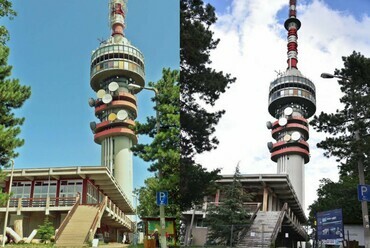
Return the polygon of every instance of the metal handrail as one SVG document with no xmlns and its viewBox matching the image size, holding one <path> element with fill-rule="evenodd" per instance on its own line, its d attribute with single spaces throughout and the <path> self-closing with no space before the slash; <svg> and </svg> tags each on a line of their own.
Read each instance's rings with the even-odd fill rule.
<svg viewBox="0 0 370 248">
<path fill-rule="evenodd" d="M 35 197 L 37 198 L 11 198 L 10 201 L 10 207 L 23 207 L 21 208 L 30 207 L 44 207 L 46 206 L 47 198 L 39 198 Z M 49 200 L 50 204 L 49 207 L 68 206 L 74 206 L 76 197 L 50 197 Z"/>
<path fill-rule="evenodd" d="M 98 222 L 101 218 L 104 212 L 105 207 L 107 206 L 108 198 L 109 197 L 105 196 L 104 200 L 99 204 L 98 211 L 90 227 L 89 232 L 86 237 L 85 240 L 85 242 L 91 241 L 93 239 L 93 235 L 95 234 L 97 228 L 97 224 Z"/>
<path fill-rule="evenodd" d="M 253 221 L 257 215 L 258 211 L 261 209 L 262 205 L 262 203 L 258 203 L 257 206 L 256 210 L 254 212 L 251 216 L 250 219 L 250 221 Z"/>
<path fill-rule="evenodd" d="M 277 237 L 278 231 L 280 228 L 282 224 L 283 220 L 288 208 L 288 204 L 286 203 L 285 202 L 282 208 L 277 222 L 272 233 L 271 238 L 271 243 L 274 243 Z"/>
<path fill-rule="evenodd" d="M 59 238 L 61 234 L 67 225 L 73 215 L 80 203 L 80 193 L 77 193 L 76 200 L 76 202 L 75 203 L 62 222 L 56 233 L 55 237 L 55 241 L 57 241 Z"/>
</svg>

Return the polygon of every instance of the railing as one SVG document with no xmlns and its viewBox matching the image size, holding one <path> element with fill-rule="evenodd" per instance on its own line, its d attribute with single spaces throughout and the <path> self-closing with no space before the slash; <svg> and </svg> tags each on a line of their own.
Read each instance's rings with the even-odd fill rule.
<svg viewBox="0 0 370 248">
<path fill-rule="evenodd" d="M 121 221 L 127 224 L 126 227 L 132 229 L 133 225 L 132 221 L 125 215 L 123 211 L 121 211 L 109 198 L 106 206 L 109 210 L 114 216 L 119 221 Z"/>
<path fill-rule="evenodd" d="M 260 207 L 261 209 L 262 204 L 258 202 L 247 202 L 243 203 L 243 204 L 248 211 L 252 213 L 254 213 L 259 210 Z M 219 206 L 223 204 L 223 202 L 208 202 L 208 205 L 217 205 Z M 208 210 L 203 208 L 203 211 L 207 211 Z"/>
<path fill-rule="evenodd" d="M 274 243 L 277 237 L 278 232 L 281 226 L 284 219 L 284 217 L 288 209 L 288 204 L 286 203 L 285 202 L 282 208 L 277 222 L 271 235 L 271 243 Z"/>
<path fill-rule="evenodd" d="M 256 208 L 252 215 L 251 214 L 250 221 L 253 221 L 257 215 L 258 212 L 261 208 L 262 207 L 262 203 L 258 203 Z"/>
<path fill-rule="evenodd" d="M 77 197 L 75 197 L 75 203 L 72 208 L 68 213 L 67 215 L 62 222 L 56 233 L 55 237 L 55 241 L 57 241 L 59 238 L 61 234 L 70 220 L 80 203 L 80 192 L 79 194 L 78 192 Z"/>
<path fill-rule="evenodd" d="M 89 230 L 89 232 L 86 237 L 85 240 L 85 242 L 91 241 L 94 237 L 93 237 L 95 233 L 98 226 L 98 220 L 99 222 L 105 210 L 106 205 L 107 207 L 108 198 L 106 195 L 104 199 L 99 205 L 98 211 Z"/>
<path fill-rule="evenodd" d="M 47 197 L 45 198 L 11 198 L 10 201 L 9 206 L 12 207 L 22 208 L 27 207 L 47 207 L 45 206 L 52 207 L 58 207 L 71 206 L 75 205 L 76 197 L 49 197 L 49 201 Z"/>
</svg>

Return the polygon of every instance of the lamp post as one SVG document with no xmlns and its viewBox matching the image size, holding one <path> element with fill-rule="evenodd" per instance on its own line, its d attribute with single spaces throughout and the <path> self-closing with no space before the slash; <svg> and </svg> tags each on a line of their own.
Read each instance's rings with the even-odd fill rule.
<svg viewBox="0 0 370 248">
<path fill-rule="evenodd" d="M 135 197 L 135 221 L 136 223 L 135 228 L 134 241 L 135 247 L 137 246 L 138 242 L 138 212 L 137 207 L 138 195 L 137 191 L 136 194 L 134 191 L 133 197 Z"/>
<path fill-rule="evenodd" d="M 152 91 L 155 93 L 156 103 L 155 101 L 156 107 L 156 123 L 157 135 L 158 135 L 160 128 L 159 115 L 158 106 L 158 102 L 157 98 L 158 94 L 158 90 L 156 88 L 152 87 L 142 87 L 136 84 L 129 83 L 131 84 L 127 85 L 131 88 L 142 89 L 144 89 Z M 160 229 L 161 237 L 160 239 L 162 248 L 166 248 L 167 247 L 166 242 L 165 223 L 165 212 L 164 205 L 161 205 L 159 206 L 160 210 Z M 160 169 L 159 168 L 158 175 L 159 181 L 160 181 L 162 177 L 162 173 Z"/>
<path fill-rule="evenodd" d="M 370 248 L 370 235 L 368 210 L 367 201 L 361 201 L 362 213 L 363 224 L 364 234 L 364 240 L 365 248 Z M 360 155 L 357 162 L 359 177 L 359 184 L 361 185 L 365 185 L 364 167 L 363 162 L 363 157 L 364 156 Z M 323 73 L 322 72 L 321 77 L 326 79 L 331 78 L 336 78 L 344 80 L 348 82 L 348 83 L 352 83 L 351 79 L 345 77 L 334 75 L 327 73 Z M 357 123 L 358 119 L 357 107 L 355 104 L 353 108 L 354 112 L 354 116 L 353 119 L 354 123 Z M 360 141 L 360 134 L 358 129 L 354 131 L 355 141 Z"/>
<path fill-rule="evenodd" d="M 9 189 L 8 191 L 9 197 L 7 201 L 5 216 L 4 223 L 3 232 L 2 247 L 6 246 L 5 245 L 6 230 L 8 219 L 9 212 L 10 196 L 12 185 L 13 180 L 14 164 L 14 160 L 11 159 L 10 161 L 11 163 L 11 173 L 9 185 Z"/>
</svg>

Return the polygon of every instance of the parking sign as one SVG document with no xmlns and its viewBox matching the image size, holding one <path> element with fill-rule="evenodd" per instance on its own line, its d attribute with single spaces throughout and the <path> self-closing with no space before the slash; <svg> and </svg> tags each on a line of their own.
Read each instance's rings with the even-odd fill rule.
<svg viewBox="0 0 370 248">
<path fill-rule="evenodd" d="M 358 185 L 358 200 L 361 201 L 368 201 L 369 203 L 370 199 L 370 185 Z"/>
<path fill-rule="evenodd" d="M 157 192 L 156 193 L 156 197 L 157 205 L 159 206 L 164 205 L 164 206 L 168 205 L 168 191 L 159 191 Z"/>
</svg>

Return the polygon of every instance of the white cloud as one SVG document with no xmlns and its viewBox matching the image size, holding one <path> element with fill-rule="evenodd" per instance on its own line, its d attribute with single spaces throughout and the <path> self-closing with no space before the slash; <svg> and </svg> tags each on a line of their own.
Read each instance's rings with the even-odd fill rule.
<svg viewBox="0 0 370 248">
<path fill-rule="evenodd" d="M 283 23 L 279 23 L 277 16 L 279 11 L 288 11 L 286 0 L 263 1 L 257 0 L 233 0 L 231 6 L 227 8 L 227 12 L 219 17 L 217 23 L 213 28 L 216 38 L 221 38 L 218 48 L 212 52 L 212 67 L 231 74 L 238 79 L 216 104 L 215 109 L 225 109 L 226 113 L 221 120 L 217 127 L 216 135 L 220 142 L 218 149 L 198 157 L 198 161 L 209 169 L 223 168 L 222 173 L 232 174 L 239 160 L 241 173 L 276 173 L 276 164 L 270 160 L 270 156 L 266 143 L 273 140 L 265 125 L 266 121 L 274 119 L 268 114 L 268 90 L 270 82 L 276 78 L 276 71 L 286 71 L 286 33 Z M 319 78 L 322 72 L 332 73 L 334 69 L 343 67 L 341 57 L 349 55 L 355 50 L 368 57 L 370 56 L 370 18 L 365 16 L 359 21 L 346 13 L 332 10 L 322 1 L 315 0 L 309 4 L 298 6 L 298 18 L 302 21 L 302 26 L 298 33 L 298 67 L 304 76 L 308 77 L 315 83 L 317 92 L 317 114 L 322 111 L 331 112 L 339 108 L 339 98 L 341 94 L 338 85 L 335 80 L 327 80 Z M 311 161 L 306 166 L 306 207 L 316 199 L 316 191 L 319 185 L 319 179 L 326 177 L 334 180 L 338 180 L 338 173 L 337 164 L 334 159 L 327 159 L 322 155 L 323 151 L 316 148 L 316 143 L 324 138 L 325 134 L 317 133 L 311 128 L 310 133 Z"/>
</svg>

